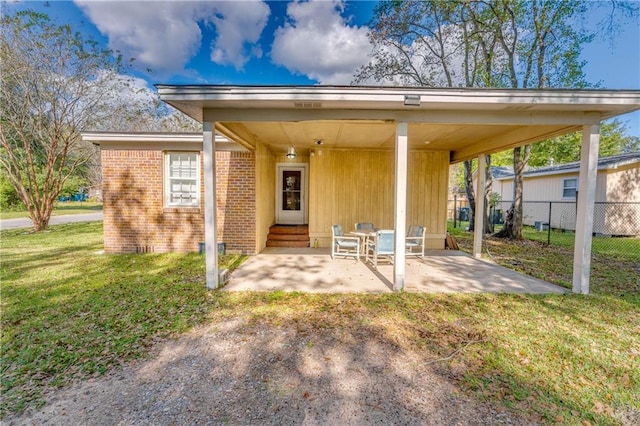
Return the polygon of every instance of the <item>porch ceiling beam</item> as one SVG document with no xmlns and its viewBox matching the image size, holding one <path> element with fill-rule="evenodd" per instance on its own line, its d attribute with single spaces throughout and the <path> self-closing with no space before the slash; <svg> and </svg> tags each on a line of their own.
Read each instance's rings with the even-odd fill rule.
<svg viewBox="0 0 640 426">
<path fill-rule="evenodd" d="M 477 157 L 481 154 L 490 154 L 533 143 L 574 131 L 579 130 L 581 126 L 569 126 L 560 128 L 548 126 L 545 130 L 541 131 L 540 127 L 522 127 L 497 137 L 481 140 L 460 150 L 453 151 L 451 154 L 451 163 L 469 160 Z"/>
<path fill-rule="evenodd" d="M 542 126 L 546 125 L 561 126 L 580 126 L 594 123 L 593 114 L 585 112 L 555 110 L 545 111 L 512 111 L 508 107 L 494 110 L 471 110 L 461 109 L 439 110 L 386 110 L 364 109 L 335 109 L 313 108 L 306 109 L 282 108 L 259 109 L 255 108 L 207 108 L 204 112 L 204 119 L 214 117 L 221 122 L 283 122 L 353 120 L 361 120 L 387 122 L 423 123 L 427 124 L 512 125 Z"/>
<path fill-rule="evenodd" d="M 256 142 L 247 140 L 248 139 L 246 136 L 242 136 L 237 132 L 232 131 L 225 125 L 220 123 L 216 123 L 216 130 L 230 140 L 235 142 L 247 149 L 251 151 L 256 151 Z"/>
</svg>

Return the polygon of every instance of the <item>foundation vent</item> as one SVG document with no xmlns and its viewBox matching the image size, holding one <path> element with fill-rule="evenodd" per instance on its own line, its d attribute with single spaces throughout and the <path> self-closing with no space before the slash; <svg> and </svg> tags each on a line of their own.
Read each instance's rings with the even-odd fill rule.
<svg viewBox="0 0 640 426">
<path fill-rule="evenodd" d="M 219 272 L 219 282 L 218 280 L 219 286 L 223 286 L 227 284 L 229 280 L 230 276 L 228 269 L 221 269 Z"/>
<path fill-rule="evenodd" d="M 153 253 L 154 251 L 154 246 L 136 246 L 136 253 Z"/>
<path fill-rule="evenodd" d="M 322 104 L 318 102 L 295 102 L 294 105 L 296 108 L 309 109 L 317 109 L 322 107 Z"/>
</svg>

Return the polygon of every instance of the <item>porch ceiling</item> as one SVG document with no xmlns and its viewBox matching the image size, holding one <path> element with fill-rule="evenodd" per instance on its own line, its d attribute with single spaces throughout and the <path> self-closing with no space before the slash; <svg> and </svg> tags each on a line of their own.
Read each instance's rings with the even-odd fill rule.
<svg viewBox="0 0 640 426">
<path fill-rule="evenodd" d="M 350 87 L 300 86 L 293 87 L 188 86 L 161 86 L 157 87 L 163 100 L 196 119 L 215 122 L 219 132 L 249 149 L 254 149 L 259 140 L 276 153 L 282 153 L 293 145 L 301 155 L 318 146 L 317 142 L 322 141 L 322 147 L 336 149 L 358 148 L 363 149 L 394 149 L 396 122 L 408 122 L 409 149 L 449 151 L 452 162 L 531 143 L 579 129 L 584 125 L 597 124 L 600 120 L 640 109 L 640 91 L 572 90 L 504 90 Z M 404 105 L 407 95 L 417 101 L 418 105 Z"/>
<path fill-rule="evenodd" d="M 313 149 L 394 149 L 396 126 L 394 122 L 374 121 L 367 120 L 353 121 L 322 120 L 322 121 L 288 122 L 225 122 L 218 125 L 217 129 L 231 139 L 235 136 L 239 136 L 253 146 L 258 139 L 276 153 L 285 153 L 290 146 L 294 146 L 299 154 L 306 155 Z M 476 148 L 490 147 L 492 141 L 505 141 L 511 144 L 519 143 L 523 135 L 529 140 L 538 140 L 574 129 L 579 129 L 579 126 L 538 126 L 531 128 L 520 125 L 436 124 L 413 123 L 409 125 L 409 150 L 451 151 L 454 161 L 457 153 Z M 506 149 L 501 142 L 494 150 Z"/>
</svg>

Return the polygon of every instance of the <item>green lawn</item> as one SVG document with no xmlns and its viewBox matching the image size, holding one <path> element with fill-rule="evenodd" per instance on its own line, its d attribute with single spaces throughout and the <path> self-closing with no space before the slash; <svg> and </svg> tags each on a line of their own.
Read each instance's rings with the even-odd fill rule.
<svg viewBox="0 0 640 426">
<path fill-rule="evenodd" d="M 594 261 L 595 277 L 595 295 L 429 295 L 404 293 L 385 295 L 327 295 L 274 292 L 268 293 L 234 293 L 206 291 L 204 284 L 204 257 L 194 254 L 101 255 L 102 250 L 101 223 L 57 225 L 38 235 L 20 229 L 1 232 L 2 330 L 2 414 L 42 404 L 42 392 L 49 387 L 63 386 L 74 379 L 87 379 L 135 358 L 146 356 L 151 345 L 166 337 L 176 335 L 201 322 L 218 323 L 240 315 L 250 323 L 280 327 L 293 323 L 307 330 L 329 327 L 354 336 L 373 333 L 392 339 L 403 350 L 432 352 L 436 367 L 453 380 L 461 391 L 500 403 L 504 408 L 529 415 L 532 420 L 564 424 L 619 424 L 640 419 L 640 289 L 623 262 Z M 546 247 L 534 242 L 523 244 L 497 242 L 489 250 L 502 262 L 512 262 L 511 267 L 535 270 L 536 274 L 566 285 L 567 264 L 572 255 L 563 248 L 547 253 Z M 243 259 L 225 256 L 223 262 L 235 266 Z M 469 238 L 461 232 L 458 237 L 463 246 L 468 246 Z M 529 263 L 537 256 L 545 261 Z"/>
<path fill-rule="evenodd" d="M 483 256 L 511 269 L 570 288 L 573 274 L 573 256 L 574 234 L 552 231 L 551 245 L 547 245 L 547 232 L 539 232 L 530 227 L 524 227 L 523 232 L 525 240 L 521 242 L 513 242 L 486 236 L 483 248 Z M 634 295 L 640 294 L 640 238 L 614 238 L 599 237 L 593 238 L 592 251 L 592 267 L 590 285 L 591 292 L 600 294 L 619 295 L 629 294 Z M 472 233 L 463 230 L 467 223 L 453 229 L 450 221 L 449 232 L 457 238 L 462 250 L 471 252 L 473 237 Z"/>
<path fill-rule="evenodd" d="M 102 211 L 102 203 L 92 202 L 88 201 L 82 202 L 68 201 L 70 202 L 56 202 L 54 208 L 53 215 L 81 214 Z M 21 210 L 19 211 L 0 211 L 0 220 L 21 218 L 25 218 L 29 217 L 27 210 Z"/>
</svg>

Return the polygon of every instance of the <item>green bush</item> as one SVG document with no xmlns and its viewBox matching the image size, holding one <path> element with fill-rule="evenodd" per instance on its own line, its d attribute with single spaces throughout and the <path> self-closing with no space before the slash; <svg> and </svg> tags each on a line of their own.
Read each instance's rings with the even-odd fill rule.
<svg viewBox="0 0 640 426">
<path fill-rule="evenodd" d="M 0 174 L 0 207 L 3 211 L 22 210 L 24 209 L 24 205 L 20 199 L 17 192 L 13 187 L 9 181 L 4 175 Z"/>
</svg>

